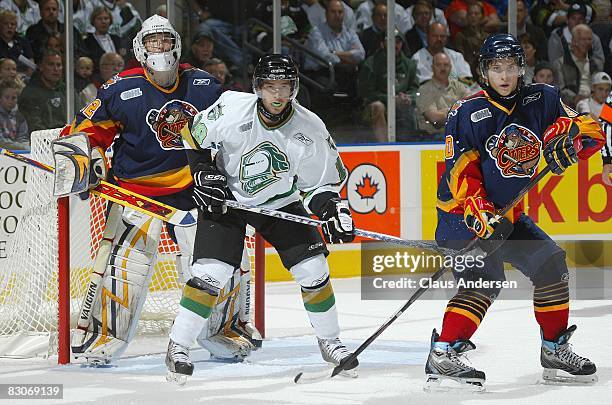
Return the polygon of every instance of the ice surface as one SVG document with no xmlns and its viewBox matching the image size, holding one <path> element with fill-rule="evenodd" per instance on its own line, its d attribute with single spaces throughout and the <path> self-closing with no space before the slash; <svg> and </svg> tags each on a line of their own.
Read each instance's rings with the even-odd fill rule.
<svg viewBox="0 0 612 405">
<path fill-rule="evenodd" d="M 0 403 L 33 404 L 55 403 L 70 404 L 166 404 L 170 405 L 205 404 L 301 404 L 316 405 L 349 404 L 482 404 L 494 401 L 498 404 L 581 404 L 610 404 L 612 394 L 612 350 L 608 347 L 612 333 L 612 301 L 572 301 L 570 322 L 579 326 L 572 339 L 576 352 L 593 360 L 598 366 L 599 383 L 591 386 L 551 386 L 538 383 L 541 378 L 539 359 L 539 329 L 534 319 L 531 301 L 499 300 L 494 303 L 473 340 L 477 347 L 469 357 L 473 365 L 487 373 L 486 392 L 481 394 L 463 393 L 426 393 L 422 390 L 424 383 L 424 362 L 427 355 L 431 330 L 440 327 L 446 300 L 419 300 L 360 356 L 359 379 L 339 378 L 308 384 L 294 385 L 293 378 L 300 370 L 321 370 L 325 368 L 304 310 L 298 287 L 293 283 L 272 283 L 267 285 L 267 338 L 262 348 L 251 356 L 246 364 L 228 364 L 208 361 L 208 353 L 202 349 L 193 350 L 196 370 L 184 388 L 166 382 L 164 359 L 168 338 L 140 337 L 131 344 L 124 358 L 113 367 L 96 369 L 77 365 L 57 366 L 55 358 L 44 360 L 0 360 L 0 383 L 64 383 L 64 400 L 38 400 L 0 401 Z M 333 281 L 342 332 L 341 337 L 350 349 L 356 347 L 402 305 L 403 301 L 361 301 L 359 279 L 337 279 Z"/>
</svg>

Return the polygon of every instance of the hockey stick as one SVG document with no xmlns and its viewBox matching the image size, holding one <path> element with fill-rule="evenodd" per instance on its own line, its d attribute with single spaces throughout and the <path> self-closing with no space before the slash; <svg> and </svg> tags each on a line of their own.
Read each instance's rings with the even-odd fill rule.
<svg viewBox="0 0 612 405">
<path fill-rule="evenodd" d="M 189 211 L 180 210 L 139 194 L 102 180 L 99 185 L 89 191 L 102 198 L 116 203 L 123 206 L 128 207 L 176 226 L 191 226 L 196 224 L 196 216 Z M 12 158 L 50 173 L 55 172 L 53 167 L 6 149 L 0 148 L 0 154 Z"/>
<path fill-rule="evenodd" d="M 442 267 L 431 276 L 430 281 L 425 287 L 420 287 L 404 305 L 399 309 L 382 325 L 349 356 L 344 359 L 339 365 L 334 368 L 329 378 L 332 378 L 344 370 L 344 365 L 353 361 L 362 352 L 396 320 L 429 288 L 428 286 L 434 284 L 431 282 L 437 280 L 450 268 L 446 267 Z M 536 175 L 518 194 L 516 197 L 497 213 L 502 216 L 509 212 L 535 185 L 551 171 L 550 167 L 546 166 L 543 170 Z M 474 238 L 462 249 L 456 253 L 457 256 L 465 254 L 475 248 L 480 239 Z M 294 382 L 298 384 L 304 373 L 299 373 L 294 377 Z"/>
<path fill-rule="evenodd" d="M 386 242 L 394 243 L 405 246 L 426 249 L 435 251 L 441 254 L 456 254 L 458 251 L 454 249 L 439 247 L 435 241 L 428 242 L 426 241 L 408 241 L 395 236 L 354 228 L 355 235 Z M 307 217 L 292 214 L 267 208 L 250 205 L 231 200 L 226 201 L 227 206 L 236 209 L 245 210 L 259 214 L 303 224 L 316 227 L 322 226 L 325 222 Z"/>
</svg>

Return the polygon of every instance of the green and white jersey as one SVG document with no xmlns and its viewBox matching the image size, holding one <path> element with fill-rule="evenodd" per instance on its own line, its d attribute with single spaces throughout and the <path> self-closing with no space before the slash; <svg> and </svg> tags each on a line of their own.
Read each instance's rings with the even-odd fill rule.
<svg viewBox="0 0 612 405">
<path fill-rule="evenodd" d="M 229 188 L 239 202 L 276 209 L 299 200 L 304 192 L 304 203 L 307 208 L 312 196 L 325 191 L 339 192 L 347 176 L 347 172 L 340 158 L 335 144 L 321 119 L 314 113 L 294 102 L 292 114 L 280 124 L 270 128 L 260 120 L 257 111 L 257 96 L 249 93 L 227 91 L 210 107 L 195 116 L 190 134 L 183 133 L 185 147 L 191 149 L 211 149 L 217 152 L 215 160 L 218 168 L 227 178 Z"/>
</svg>

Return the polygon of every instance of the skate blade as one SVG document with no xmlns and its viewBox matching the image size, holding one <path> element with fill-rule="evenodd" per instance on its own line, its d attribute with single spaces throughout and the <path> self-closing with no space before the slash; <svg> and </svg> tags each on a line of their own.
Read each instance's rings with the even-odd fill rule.
<svg viewBox="0 0 612 405">
<path fill-rule="evenodd" d="M 241 363 L 245 362 L 246 356 L 222 357 L 216 356 L 211 354 L 208 360 L 209 362 L 222 363 L 230 363 L 228 364 L 237 363 Z"/>
<path fill-rule="evenodd" d="M 597 382 L 598 378 L 597 374 L 585 375 L 573 375 L 566 372 L 562 370 L 554 369 L 543 369 L 542 378 L 543 379 L 542 383 L 548 385 L 578 385 L 593 384 Z"/>
<path fill-rule="evenodd" d="M 179 386 L 183 386 L 187 383 L 188 376 L 184 374 L 176 373 L 169 371 L 168 370 L 166 377 L 166 381 L 171 383 L 175 383 Z"/>
<path fill-rule="evenodd" d="M 485 391 L 484 380 L 475 378 L 462 378 L 429 374 L 428 373 L 426 382 L 423 388 L 424 392 L 431 392 L 460 393 L 464 392 L 475 393 L 481 393 Z"/>
</svg>

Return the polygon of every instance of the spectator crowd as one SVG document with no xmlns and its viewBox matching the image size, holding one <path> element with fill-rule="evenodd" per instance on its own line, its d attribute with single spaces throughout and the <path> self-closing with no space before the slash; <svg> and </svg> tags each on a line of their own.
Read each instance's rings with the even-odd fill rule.
<svg viewBox="0 0 612 405">
<path fill-rule="evenodd" d="M 303 79 L 298 100 L 332 123 L 350 128 L 354 142 L 387 140 L 387 0 L 281 0 L 282 52 L 291 55 L 300 66 Z M 507 32 L 507 0 L 396 0 L 395 15 L 395 97 L 397 138 L 401 141 L 438 141 L 442 139 L 447 112 L 456 100 L 479 90 L 478 52 L 485 38 L 491 33 Z M 55 0 L 0 0 L 0 147 L 28 150 L 31 131 L 65 125 L 66 91 L 64 80 L 64 4 Z M 558 87 L 566 104 L 580 111 L 598 116 L 612 86 L 612 39 L 611 4 L 609 0 L 517 0 L 517 18 L 518 38 L 525 52 L 525 83 L 545 83 Z M 272 50 L 272 35 L 265 25 L 272 25 L 272 0 L 245 1 L 188 0 L 190 15 L 189 35 L 184 38 L 182 61 L 207 71 L 218 79 L 226 90 L 250 91 L 249 75 L 258 57 Z M 97 88 L 124 69 L 138 66 L 132 54 L 132 40 L 140 28 L 142 19 L 135 6 L 126 0 L 73 0 L 73 24 L 75 72 L 74 107 L 80 110 L 95 98 Z M 163 4 L 155 12 L 166 15 Z"/>
</svg>

